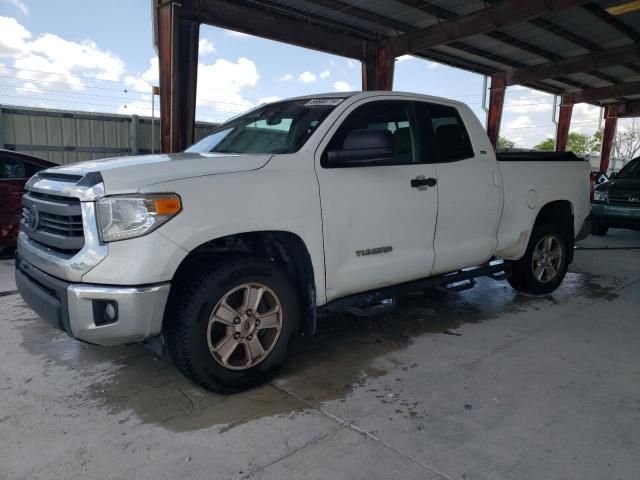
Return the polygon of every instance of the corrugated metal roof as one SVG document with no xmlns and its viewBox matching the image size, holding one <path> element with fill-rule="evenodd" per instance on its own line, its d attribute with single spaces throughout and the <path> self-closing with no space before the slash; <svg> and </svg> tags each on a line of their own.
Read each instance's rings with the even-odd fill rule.
<svg viewBox="0 0 640 480">
<path fill-rule="evenodd" d="M 638 44 L 640 40 L 640 11 L 633 11 L 617 16 L 610 16 L 605 9 L 625 2 L 627 0 L 596 0 L 582 5 L 551 12 L 537 18 L 432 47 L 412 54 L 421 57 L 484 74 L 492 74 L 510 69 L 541 65 L 624 45 Z M 486 8 L 488 4 L 494 4 L 497 0 L 437 0 L 433 1 L 409 0 L 239 0 L 244 3 L 291 15 L 305 21 L 367 39 L 388 39 Z M 640 62 L 636 61 L 625 65 L 610 65 L 596 70 L 567 74 L 526 84 L 551 93 L 561 93 L 583 88 L 595 88 L 640 81 Z M 599 99 L 593 103 L 604 104 L 619 100 L 619 98 Z"/>
</svg>

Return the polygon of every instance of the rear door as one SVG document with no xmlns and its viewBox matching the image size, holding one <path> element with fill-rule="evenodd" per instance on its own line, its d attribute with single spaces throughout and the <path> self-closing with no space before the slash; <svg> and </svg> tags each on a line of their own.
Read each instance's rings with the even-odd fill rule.
<svg viewBox="0 0 640 480">
<path fill-rule="evenodd" d="M 471 140 L 486 134 L 471 111 L 459 112 L 455 106 L 422 101 L 418 109 L 424 125 L 431 129 L 428 134 L 433 140 L 437 163 L 435 167 L 438 181 L 438 217 L 434 243 L 435 261 L 432 274 L 446 273 L 462 268 L 481 264 L 489 260 L 497 245 L 497 234 L 502 208 L 502 191 L 500 175 L 494 155 L 487 145 L 474 145 Z"/>
<path fill-rule="evenodd" d="M 330 300 L 350 294 L 395 284 L 430 275 L 434 260 L 433 243 L 438 201 L 437 186 L 426 186 L 425 181 L 435 182 L 436 171 L 422 145 L 413 102 L 396 99 L 383 100 L 378 97 L 358 102 L 347 109 L 321 142 L 316 153 L 316 170 L 320 187 L 325 253 L 327 298 Z M 340 150 L 350 132 L 365 129 L 380 129 L 388 131 L 385 135 L 393 139 L 393 158 L 356 166 L 327 162 L 327 152 Z"/>
</svg>

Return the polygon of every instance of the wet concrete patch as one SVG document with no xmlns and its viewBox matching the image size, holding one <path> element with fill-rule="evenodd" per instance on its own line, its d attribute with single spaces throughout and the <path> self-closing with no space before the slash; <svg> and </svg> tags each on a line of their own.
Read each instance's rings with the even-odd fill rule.
<svg viewBox="0 0 640 480">
<path fill-rule="evenodd" d="M 74 408 L 101 408 L 108 415 L 124 416 L 129 421 L 153 424 L 175 432 L 214 428 L 222 432 L 259 418 L 303 413 L 311 407 L 327 402 L 346 399 L 355 389 L 367 389 L 366 394 L 381 405 L 395 403 L 402 407 L 405 416 L 419 416 L 419 405 L 394 395 L 389 382 L 403 382 L 405 374 L 417 364 L 395 361 L 393 354 L 401 351 L 425 335 L 456 334 L 461 325 L 485 322 L 503 315 L 544 308 L 549 305 L 578 297 L 615 299 L 613 280 L 607 277 L 598 278 L 587 274 L 570 273 L 562 287 L 552 295 L 542 298 L 517 294 L 504 282 L 481 280 L 476 288 L 467 292 L 452 294 L 434 290 L 401 299 L 396 310 L 376 317 L 358 317 L 350 315 L 335 315 L 320 319 L 318 335 L 312 337 L 304 336 L 297 339 L 290 359 L 271 384 L 231 396 L 216 395 L 196 387 L 179 374 L 166 356 L 159 358 L 142 346 L 104 348 L 83 344 L 55 331 L 34 316 L 16 295 L 3 303 L 4 312 L 21 334 L 21 348 L 42 360 L 42 376 L 63 391 L 68 388 L 67 404 Z M 371 387 L 368 380 L 391 376 L 385 384 Z"/>
</svg>

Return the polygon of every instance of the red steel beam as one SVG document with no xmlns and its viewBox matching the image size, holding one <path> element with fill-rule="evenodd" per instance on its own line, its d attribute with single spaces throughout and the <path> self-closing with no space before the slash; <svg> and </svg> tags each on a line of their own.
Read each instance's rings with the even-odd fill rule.
<svg viewBox="0 0 640 480">
<path fill-rule="evenodd" d="M 165 153 L 182 151 L 192 143 L 194 138 L 196 89 L 197 83 L 197 69 L 199 24 L 191 20 L 181 17 L 180 6 L 177 2 L 169 2 L 158 6 L 157 16 L 158 20 L 157 30 L 160 74 L 160 103 L 161 151 Z"/>
<path fill-rule="evenodd" d="M 383 45 L 378 48 L 374 56 L 372 56 L 367 60 L 362 62 L 362 91 L 383 90 L 392 90 L 393 86 L 394 68 L 395 60 L 387 47 Z"/>
<path fill-rule="evenodd" d="M 487 124 L 487 133 L 494 150 L 497 148 L 500 130 L 500 126 L 503 109 L 506 87 L 505 75 L 501 74 L 494 74 L 491 78 L 489 109 Z"/>
<path fill-rule="evenodd" d="M 563 95 L 562 97 L 559 114 L 556 136 L 556 152 L 562 152 L 566 151 L 566 148 L 570 125 L 573 108 L 573 103 Z"/>
<path fill-rule="evenodd" d="M 606 106 L 605 113 L 605 126 L 603 136 L 603 140 L 600 165 L 600 172 L 605 174 L 608 169 L 610 157 L 613 143 L 615 136 L 616 127 L 618 115 L 618 106 L 616 105 Z"/>
</svg>

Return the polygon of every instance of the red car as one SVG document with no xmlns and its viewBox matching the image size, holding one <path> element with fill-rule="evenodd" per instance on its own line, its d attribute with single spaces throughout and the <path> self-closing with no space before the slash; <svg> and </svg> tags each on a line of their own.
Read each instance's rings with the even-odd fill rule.
<svg viewBox="0 0 640 480">
<path fill-rule="evenodd" d="M 39 171 L 57 165 L 53 163 L 27 155 L 8 150 L 0 149 L 0 250 L 9 247 L 15 247 L 18 233 L 21 213 L 21 198 L 24 192 L 24 187 L 28 179 Z"/>
</svg>

